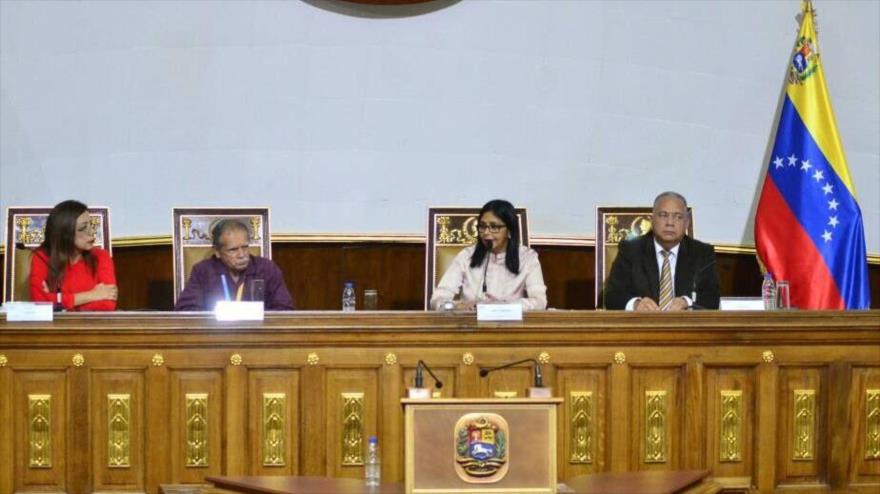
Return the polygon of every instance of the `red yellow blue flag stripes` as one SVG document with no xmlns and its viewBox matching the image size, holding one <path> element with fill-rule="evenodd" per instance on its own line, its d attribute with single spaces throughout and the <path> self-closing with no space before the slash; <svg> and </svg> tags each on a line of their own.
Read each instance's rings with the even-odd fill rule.
<svg viewBox="0 0 880 494">
<path fill-rule="evenodd" d="M 802 309 L 868 309 L 871 303 L 862 217 L 827 91 L 814 23 L 814 11 L 809 0 L 802 5 L 803 16 L 788 70 L 785 93 L 773 148 L 755 218 L 755 236 L 758 256 L 776 280 L 790 280 L 792 305 Z"/>
</svg>

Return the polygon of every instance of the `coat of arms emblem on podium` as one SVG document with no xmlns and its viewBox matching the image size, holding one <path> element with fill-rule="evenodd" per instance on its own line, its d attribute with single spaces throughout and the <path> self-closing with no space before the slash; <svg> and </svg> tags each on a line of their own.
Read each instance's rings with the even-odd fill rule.
<svg viewBox="0 0 880 494">
<path fill-rule="evenodd" d="M 471 413 L 461 417 L 455 425 L 455 451 L 456 471 L 462 480 L 473 483 L 492 483 L 501 480 L 506 474 L 508 470 L 509 452 L 509 428 L 505 419 L 499 415 L 490 413 Z"/>
</svg>

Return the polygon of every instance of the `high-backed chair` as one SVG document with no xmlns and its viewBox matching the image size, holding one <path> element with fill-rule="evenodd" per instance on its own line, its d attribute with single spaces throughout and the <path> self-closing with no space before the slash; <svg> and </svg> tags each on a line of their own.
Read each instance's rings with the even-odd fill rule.
<svg viewBox="0 0 880 494">
<path fill-rule="evenodd" d="M 43 241 L 46 222 L 52 207 L 15 207 L 7 207 L 6 224 L 4 267 L 3 301 L 29 301 L 29 271 L 32 253 Z M 106 250 L 112 255 L 112 247 L 110 241 L 110 215 L 108 207 L 90 207 L 88 211 L 90 216 L 90 228 L 95 236 L 95 245 Z"/>
<path fill-rule="evenodd" d="M 620 241 L 638 237 L 647 233 L 651 230 L 652 222 L 652 207 L 597 207 L 597 214 L 595 250 L 595 305 L 597 309 L 604 308 L 604 286 L 618 252 L 618 245 Z M 694 231 L 693 209 L 688 207 L 691 219 L 687 232 L 689 236 L 693 237 Z"/>
<path fill-rule="evenodd" d="M 429 207 L 428 212 L 426 245 L 425 310 L 430 309 L 430 299 L 437 284 L 458 253 L 464 248 L 475 243 L 478 237 L 477 226 L 480 208 L 464 207 Z M 529 233 L 526 208 L 516 208 L 516 212 L 519 222 L 521 241 L 524 245 L 529 246 Z"/>
<path fill-rule="evenodd" d="M 172 208 L 173 232 L 174 302 L 183 289 L 195 264 L 213 255 L 211 231 L 218 221 L 225 219 L 237 219 L 248 226 L 250 234 L 249 252 L 253 255 L 271 259 L 271 239 L 268 207 L 256 207 L 252 208 Z"/>
</svg>

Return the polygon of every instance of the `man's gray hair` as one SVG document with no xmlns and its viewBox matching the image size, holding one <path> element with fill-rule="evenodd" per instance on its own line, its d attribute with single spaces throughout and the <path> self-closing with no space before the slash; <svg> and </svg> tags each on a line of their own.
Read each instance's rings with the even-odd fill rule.
<svg viewBox="0 0 880 494">
<path fill-rule="evenodd" d="M 250 229 L 241 221 L 234 218 L 227 218 L 217 222 L 212 229 L 212 242 L 213 248 L 217 250 L 221 249 L 223 245 L 220 239 L 226 232 L 233 231 L 242 231 L 246 234 L 248 242 L 250 241 Z"/>
<path fill-rule="evenodd" d="M 682 195 L 676 192 L 672 191 L 666 191 L 659 194 L 655 199 L 652 208 L 656 210 L 658 203 L 662 200 L 666 198 L 672 198 L 680 200 L 684 206 L 685 214 L 688 214 L 688 206 L 686 198 Z"/>
</svg>

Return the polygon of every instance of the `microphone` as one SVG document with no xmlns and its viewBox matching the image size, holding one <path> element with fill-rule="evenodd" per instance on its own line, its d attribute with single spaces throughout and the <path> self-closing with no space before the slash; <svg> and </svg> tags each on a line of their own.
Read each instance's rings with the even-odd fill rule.
<svg viewBox="0 0 880 494">
<path fill-rule="evenodd" d="M 423 360 L 419 360 L 417 364 L 415 376 L 414 381 L 414 388 L 423 388 L 423 376 L 422 369 L 427 370 L 427 371 L 435 381 L 435 388 L 440 389 L 443 387 L 443 383 L 431 370 Z"/>
<path fill-rule="evenodd" d="M 480 377 L 486 377 L 491 372 L 511 367 L 520 364 L 528 362 L 534 363 L 534 387 L 539 388 L 543 388 L 543 378 L 540 364 L 535 358 L 529 358 L 491 368 L 480 368 Z"/>
<path fill-rule="evenodd" d="M 707 269 L 715 265 L 717 260 L 714 257 L 711 261 L 703 266 L 695 272 L 693 280 L 691 296 L 692 303 L 691 307 L 698 309 L 705 309 L 705 307 L 700 306 L 696 304 L 697 298 L 697 284 L 700 279 L 700 275 Z"/>
<path fill-rule="evenodd" d="M 487 293 L 487 283 L 486 279 L 490 256 L 492 252 L 493 242 L 492 240 L 485 240 L 484 244 L 487 250 L 485 263 L 483 273 L 482 287 L 482 291 L 484 295 Z"/>
</svg>

